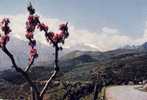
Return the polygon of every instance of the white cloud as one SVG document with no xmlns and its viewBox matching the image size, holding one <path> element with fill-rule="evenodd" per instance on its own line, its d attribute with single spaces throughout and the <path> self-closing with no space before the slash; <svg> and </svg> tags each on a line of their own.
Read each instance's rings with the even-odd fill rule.
<svg viewBox="0 0 147 100">
<path fill-rule="evenodd" d="M 102 28 L 102 32 L 103 32 L 107 34 L 113 34 L 118 33 L 118 30 L 117 29 L 113 29 L 108 27 L 104 27 Z"/>
<path fill-rule="evenodd" d="M 101 30 L 97 33 L 98 32 L 91 32 L 87 30 L 79 30 L 75 28 L 71 23 L 69 26 L 70 37 L 67 40 L 65 44 L 65 47 L 70 47 L 77 44 L 83 44 L 88 45 L 102 51 L 114 49 L 120 47 L 121 47 L 128 44 L 130 45 L 137 44 L 137 45 L 142 43 L 146 41 L 147 37 L 147 26 L 145 29 L 144 33 L 141 37 L 141 38 L 134 39 L 133 37 L 130 37 L 126 35 L 121 35 L 124 33 L 121 33 L 118 29 L 114 29 L 106 26 L 101 29 L 98 30 Z M 26 40 L 25 35 L 25 22 L 27 18 L 27 14 L 17 14 L 19 15 L 11 16 L 7 16 L 5 17 L 9 17 L 11 21 L 11 27 L 13 31 L 13 36 L 14 36 L 20 39 L 25 40 Z M 58 27 L 58 25 L 64 22 L 66 22 L 58 19 L 43 17 L 44 16 L 40 16 L 40 20 L 46 24 L 48 24 L 50 30 L 55 31 L 57 31 Z M 35 38 L 42 43 L 47 44 L 46 40 L 45 39 L 44 34 L 39 32 L 40 31 L 36 31 L 35 34 Z M 0 18 L 1 19 L 5 16 L 1 15 Z"/>
</svg>

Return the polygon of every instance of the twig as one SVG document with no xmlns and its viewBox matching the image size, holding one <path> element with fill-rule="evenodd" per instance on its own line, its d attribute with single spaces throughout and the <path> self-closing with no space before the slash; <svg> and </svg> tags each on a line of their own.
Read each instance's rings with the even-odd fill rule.
<svg viewBox="0 0 147 100">
<path fill-rule="evenodd" d="M 30 64 L 26 67 L 25 72 L 28 72 L 30 68 L 33 64 L 35 59 L 35 57 L 33 57 Z"/>
</svg>

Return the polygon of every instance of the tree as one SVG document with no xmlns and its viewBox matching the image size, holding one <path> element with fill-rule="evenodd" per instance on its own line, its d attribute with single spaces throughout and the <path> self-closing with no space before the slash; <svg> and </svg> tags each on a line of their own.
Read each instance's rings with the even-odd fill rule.
<svg viewBox="0 0 147 100">
<path fill-rule="evenodd" d="M 22 69 L 17 65 L 12 53 L 8 50 L 7 45 L 10 39 L 9 40 L 10 36 L 9 35 L 12 30 L 11 30 L 9 26 L 10 20 L 7 18 L 5 18 L 1 21 L 0 25 L 1 29 L 4 34 L 0 34 L 0 47 L 5 54 L 10 58 L 13 66 L 17 72 L 21 73 L 21 74 L 25 79 L 27 81 L 31 88 L 32 94 L 32 99 L 35 100 L 43 100 L 43 97 L 48 87 L 51 82 L 56 76 L 56 75 L 59 71 L 58 60 L 58 55 L 60 50 L 62 50 L 62 45 L 60 44 L 64 44 L 65 39 L 68 38 L 69 34 L 68 29 L 68 23 L 60 25 L 59 28 L 60 32 L 56 33 L 52 32 L 48 32 L 48 26 L 43 23 L 40 22 L 39 17 L 40 16 L 35 15 L 35 10 L 32 6 L 31 1 L 27 8 L 29 15 L 28 19 L 26 23 L 26 33 L 25 35 L 26 37 L 29 41 L 28 45 L 30 49 L 29 54 L 29 64 L 25 69 L 25 70 Z M 30 77 L 27 72 L 28 72 L 32 65 L 33 65 L 34 61 L 38 56 L 38 55 L 36 47 L 36 40 L 35 40 L 33 32 L 34 32 L 36 28 L 45 33 L 45 35 L 47 42 L 51 44 L 55 49 L 55 60 L 54 71 L 47 81 L 45 85 L 41 91 L 38 91 L 38 90 L 35 84 L 30 78 Z"/>
</svg>

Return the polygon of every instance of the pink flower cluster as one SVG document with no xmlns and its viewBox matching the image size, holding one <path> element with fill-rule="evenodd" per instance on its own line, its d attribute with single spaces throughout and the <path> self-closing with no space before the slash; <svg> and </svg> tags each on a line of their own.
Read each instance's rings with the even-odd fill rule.
<svg viewBox="0 0 147 100">
<path fill-rule="evenodd" d="M 36 47 L 36 39 L 35 41 L 34 36 L 33 34 L 37 26 L 37 29 L 41 30 L 39 31 L 43 31 L 45 32 L 45 36 L 48 42 L 51 43 L 57 44 L 58 43 L 64 43 L 64 41 L 68 36 L 69 35 L 68 30 L 67 24 L 63 24 L 59 26 L 59 32 L 53 33 L 55 32 L 48 32 L 48 28 L 49 30 L 48 26 L 43 23 L 42 24 L 39 20 L 39 16 L 35 15 L 33 14 L 35 14 L 35 10 L 32 6 L 31 3 L 28 7 L 29 14 L 30 14 L 28 18 L 28 21 L 26 23 L 26 35 L 25 35 L 28 40 L 29 40 L 30 51 L 29 58 L 31 62 L 32 58 L 37 58 L 38 56 L 37 50 Z"/>
<path fill-rule="evenodd" d="M 68 30 L 67 24 L 61 24 L 59 27 L 59 32 L 49 32 L 49 33 L 45 35 L 47 39 L 47 40 L 49 43 L 51 38 L 54 43 L 64 43 L 64 41 L 68 36 L 69 35 Z"/>
<path fill-rule="evenodd" d="M 8 18 L 4 18 L 2 21 L 1 23 L 0 21 L 0 27 L 2 31 L 3 33 L 4 31 L 4 35 L 0 34 L 0 47 L 2 47 L 6 45 L 8 43 L 9 39 L 9 34 L 11 31 L 10 27 L 9 26 L 10 21 L 9 20 Z"/>
<path fill-rule="evenodd" d="M 39 18 L 40 17 L 31 15 L 28 17 L 28 21 L 26 23 L 26 35 L 25 35 L 28 40 L 29 40 L 29 44 L 28 44 L 30 49 L 29 52 L 29 61 L 31 62 L 33 58 L 37 58 L 38 56 L 37 50 L 36 47 L 36 40 L 34 38 L 33 31 L 34 33 L 35 29 L 39 22 Z"/>
</svg>

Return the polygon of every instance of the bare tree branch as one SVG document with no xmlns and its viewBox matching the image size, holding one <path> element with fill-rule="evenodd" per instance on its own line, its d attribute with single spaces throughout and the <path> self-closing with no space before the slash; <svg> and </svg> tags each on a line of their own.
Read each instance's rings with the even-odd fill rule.
<svg viewBox="0 0 147 100">
<path fill-rule="evenodd" d="M 32 65 L 33 65 L 35 58 L 36 57 L 33 57 L 29 65 L 26 67 L 25 72 L 28 72 Z"/>
<path fill-rule="evenodd" d="M 44 87 L 40 93 L 40 97 L 44 97 L 43 96 L 45 93 L 48 87 L 51 82 L 55 77 L 57 73 L 57 71 L 54 71 L 54 72 L 46 83 Z"/>
<path fill-rule="evenodd" d="M 44 87 L 40 93 L 40 97 L 44 98 L 43 97 L 43 96 L 47 89 L 52 80 L 54 79 L 56 75 L 59 70 L 58 61 L 58 57 L 59 49 L 58 44 L 55 44 L 55 69 L 53 73 L 49 79 L 48 80 Z"/>
<path fill-rule="evenodd" d="M 22 69 L 18 67 L 13 56 L 9 51 L 5 45 L 2 47 L 2 50 L 11 60 L 13 66 L 17 72 L 21 73 L 24 78 L 25 78 L 28 83 L 36 93 L 37 94 L 39 94 L 38 90 L 31 80 L 27 74 L 28 73 L 25 73 Z"/>
</svg>

